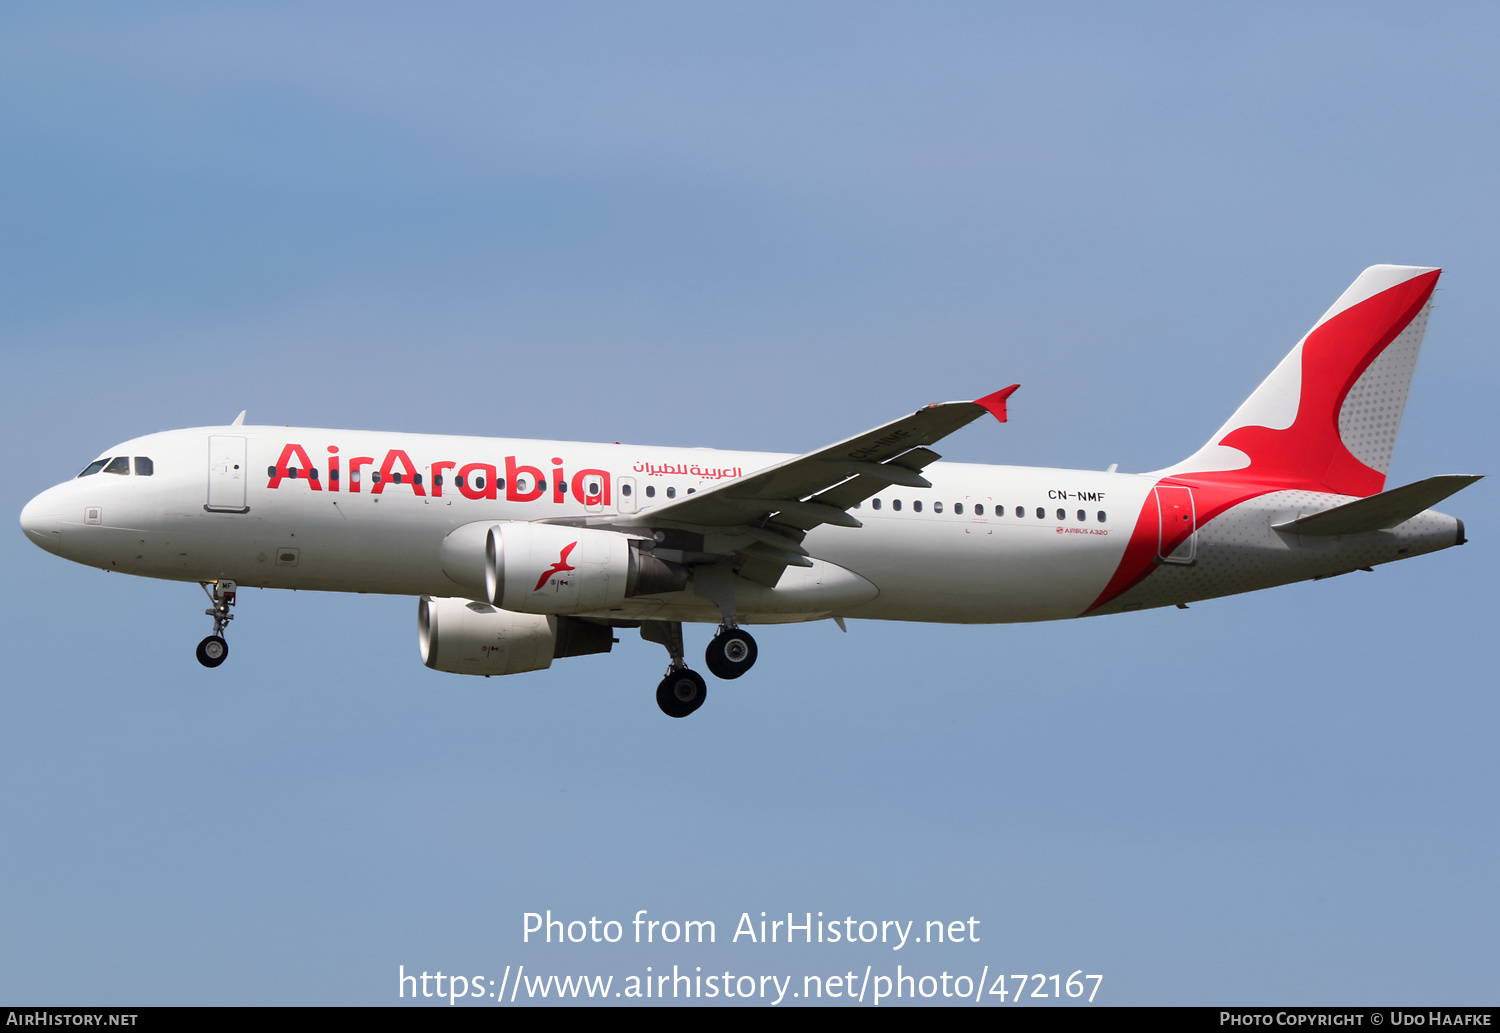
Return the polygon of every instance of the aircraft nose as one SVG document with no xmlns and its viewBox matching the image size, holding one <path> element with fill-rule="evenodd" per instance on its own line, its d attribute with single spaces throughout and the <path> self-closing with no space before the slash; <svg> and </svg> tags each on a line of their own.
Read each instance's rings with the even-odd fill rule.
<svg viewBox="0 0 1500 1033">
<path fill-rule="evenodd" d="M 23 509 L 20 516 L 20 523 L 29 540 L 45 550 L 54 553 L 58 552 L 61 542 L 62 509 L 55 489 L 48 489 L 32 499 Z"/>
</svg>

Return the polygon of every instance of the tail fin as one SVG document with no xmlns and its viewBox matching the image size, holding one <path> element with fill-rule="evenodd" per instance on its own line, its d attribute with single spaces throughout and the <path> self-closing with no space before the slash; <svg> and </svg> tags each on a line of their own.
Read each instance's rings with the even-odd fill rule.
<svg viewBox="0 0 1500 1033">
<path fill-rule="evenodd" d="M 1364 497 L 1381 492 L 1441 269 L 1380 264 L 1367 268 L 1220 430 L 1199 451 L 1162 474 L 1169 475 L 1218 472 L 1237 481 Z"/>
</svg>

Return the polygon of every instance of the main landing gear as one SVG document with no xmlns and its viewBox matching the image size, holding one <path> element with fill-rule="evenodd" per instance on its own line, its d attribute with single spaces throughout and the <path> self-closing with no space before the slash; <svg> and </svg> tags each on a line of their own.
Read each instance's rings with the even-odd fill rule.
<svg viewBox="0 0 1500 1033">
<path fill-rule="evenodd" d="M 227 659 L 229 648 L 223 634 L 228 622 L 234 618 L 230 610 L 234 606 L 237 588 L 236 583 L 229 580 L 221 580 L 217 582 L 200 582 L 201 586 L 209 597 L 211 607 L 204 611 L 214 622 L 213 633 L 198 644 L 196 652 L 197 659 L 205 668 L 216 668 Z"/>
<path fill-rule="evenodd" d="M 700 675 L 688 668 L 685 661 L 681 622 L 644 621 L 640 630 L 643 638 L 663 645 L 669 653 L 670 662 L 666 675 L 657 687 L 656 700 L 662 712 L 673 718 L 684 718 L 701 707 L 707 696 L 706 683 Z M 733 625 L 724 625 L 709 645 L 705 657 L 709 670 L 719 678 L 734 679 L 745 673 L 755 662 L 757 650 L 754 640 L 748 633 Z"/>
<path fill-rule="evenodd" d="M 718 632 L 708 645 L 705 656 L 707 666 L 716 677 L 728 680 L 736 679 L 748 671 L 756 661 L 758 652 L 755 640 L 747 633 L 736 625 L 721 625 Z"/>
</svg>

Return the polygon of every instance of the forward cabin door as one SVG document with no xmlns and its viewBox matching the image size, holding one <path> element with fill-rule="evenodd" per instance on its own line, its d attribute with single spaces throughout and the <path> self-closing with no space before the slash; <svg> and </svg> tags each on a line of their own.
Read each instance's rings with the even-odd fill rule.
<svg viewBox="0 0 1500 1033">
<path fill-rule="evenodd" d="M 1159 539 L 1158 558 L 1165 563 L 1189 564 L 1195 561 L 1196 553 L 1196 518 L 1192 490 L 1186 487 L 1161 485 L 1154 489 L 1159 510 Z"/>
<path fill-rule="evenodd" d="M 246 438 L 237 436 L 216 436 L 209 436 L 209 454 L 208 485 L 206 511 L 248 513 L 246 489 L 248 471 L 246 467 Z"/>
</svg>

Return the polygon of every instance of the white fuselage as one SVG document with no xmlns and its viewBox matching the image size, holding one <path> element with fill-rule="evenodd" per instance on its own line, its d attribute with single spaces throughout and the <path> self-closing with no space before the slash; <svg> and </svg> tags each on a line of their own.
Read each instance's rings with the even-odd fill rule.
<svg viewBox="0 0 1500 1033">
<path fill-rule="evenodd" d="M 27 506 L 21 522 L 36 545 L 82 564 L 148 577 L 275 588 L 478 598 L 444 569 L 442 547 L 451 531 L 478 522 L 597 519 L 636 513 L 789 458 L 779 454 L 664 447 L 296 428 L 231 426 L 162 432 L 127 441 L 104 455 L 150 458 L 152 474 L 95 472 L 47 489 Z M 749 624 L 831 616 L 931 622 L 986 623 L 1046 620 L 1181 602 L 1329 574 L 1446 547 L 1457 542 L 1456 520 L 1429 512 L 1391 531 L 1313 542 L 1272 531 L 1271 524 L 1344 499 L 1326 495 L 1310 506 L 1307 492 L 1260 493 L 1197 525 L 1191 541 L 1152 561 L 1165 568 L 1106 601 L 1101 596 L 1121 568 L 1131 538 L 1155 533 L 1142 516 L 1161 480 L 1155 475 L 934 462 L 924 472 L 931 488 L 890 487 L 852 511 L 863 527 L 818 526 L 803 542 L 816 567 L 788 567 L 782 585 L 804 586 L 794 607 L 747 590 L 737 616 Z M 630 599 L 593 617 L 717 622 L 720 610 L 690 590 Z M 825 575 L 839 567 L 876 589 L 859 595 L 817 594 Z M 1222 569 L 1231 560 L 1243 573 L 1226 581 Z"/>
</svg>

